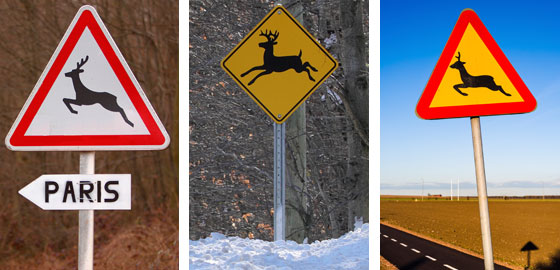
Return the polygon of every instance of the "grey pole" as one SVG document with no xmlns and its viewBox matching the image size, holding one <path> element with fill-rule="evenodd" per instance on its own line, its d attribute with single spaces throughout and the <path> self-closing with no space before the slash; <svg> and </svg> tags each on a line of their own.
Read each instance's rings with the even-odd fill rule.
<svg viewBox="0 0 560 270">
<path fill-rule="evenodd" d="M 274 123 L 274 241 L 285 240 L 285 164 L 285 138 L 286 134 L 285 127 L 285 123 L 280 124 Z"/>
<path fill-rule="evenodd" d="M 79 232 L 78 255 L 78 270 L 93 270 L 93 246 L 94 218 L 94 210 L 79 210 Z M 80 152 L 80 166 L 79 170 L 80 174 L 94 174 L 95 160 L 95 152 Z"/>
<path fill-rule="evenodd" d="M 453 181 L 451 178 L 450 185 L 450 200 L 453 201 Z"/>
<path fill-rule="evenodd" d="M 460 198 L 460 187 L 459 176 L 457 179 L 457 199 L 459 202 Z"/>
<path fill-rule="evenodd" d="M 480 119 L 479 117 L 471 117 L 471 121 L 475 166 L 477 185 L 478 196 L 480 217 L 482 237 L 484 260 L 485 270 L 493 270 L 494 268 L 492 244 L 491 238 L 490 219 L 489 215 L 487 194 L 484 163 L 481 134 Z"/>
</svg>

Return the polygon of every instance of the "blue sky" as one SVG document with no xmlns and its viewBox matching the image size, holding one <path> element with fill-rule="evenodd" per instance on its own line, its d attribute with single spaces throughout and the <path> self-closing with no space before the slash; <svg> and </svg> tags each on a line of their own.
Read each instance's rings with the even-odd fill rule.
<svg viewBox="0 0 560 270">
<path fill-rule="evenodd" d="M 425 192 L 450 194 L 450 181 L 460 179 L 461 195 L 476 195 L 474 165 L 470 120 L 466 118 L 435 120 L 421 120 L 415 114 L 416 105 L 462 10 L 469 8 L 475 11 L 537 100 L 537 110 L 527 114 L 481 117 L 482 137 L 489 195 L 536 195 L 545 194 L 560 194 L 560 22 L 557 18 L 560 13 L 560 1 L 467 1 L 425 1 L 381 0 L 380 41 L 380 84 L 381 194 L 405 194 L 420 195 L 423 180 Z"/>
</svg>

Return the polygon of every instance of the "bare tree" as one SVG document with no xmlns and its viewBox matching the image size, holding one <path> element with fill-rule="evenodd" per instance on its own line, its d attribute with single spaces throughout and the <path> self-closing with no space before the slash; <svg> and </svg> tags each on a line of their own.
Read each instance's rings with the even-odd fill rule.
<svg viewBox="0 0 560 270">
<path fill-rule="evenodd" d="M 368 75 L 366 63 L 366 45 L 362 17 L 362 0 L 340 0 L 341 18 L 341 33 L 342 39 L 341 60 L 344 76 L 344 84 L 343 91 L 346 98 L 346 111 L 352 123 L 352 130 L 348 135 L 348 148 L 347 183 L 351 197 L 348 207 L 348 227 L 351 228 L 355 218 L 363 218 L 366 223 L 369 219 L 368 188 L 369 177 L 368 168 L 368 135 L 369 102 Z"/>
</svg>

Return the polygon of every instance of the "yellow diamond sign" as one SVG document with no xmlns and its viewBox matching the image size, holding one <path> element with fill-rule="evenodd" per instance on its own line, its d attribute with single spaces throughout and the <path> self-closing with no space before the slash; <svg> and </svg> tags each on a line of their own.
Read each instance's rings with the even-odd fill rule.
<svg viewBox="0 0 560 270">
<path fill-rule="evenodd" d="M 337 62 L 282 6 L 277 6 L 222 60 L 221 66 L 277 124 L 283 123 L 313 92 L 338 66 Z"/>
</svg>

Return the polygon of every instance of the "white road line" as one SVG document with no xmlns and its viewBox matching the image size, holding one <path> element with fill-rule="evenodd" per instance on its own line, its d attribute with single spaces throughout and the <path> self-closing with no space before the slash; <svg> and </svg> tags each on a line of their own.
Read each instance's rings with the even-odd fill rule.
<svg viewBox="0 0 560 270">
<path fill-rule="evenodd" d="M 458 270 L 458 269 L 446 264 L 444 264 L 444 266 L 452 270 Z"/>
<path fill-rule="evenodd" d="M 407 247 L 407 245 L 403 243 L 400 243 L 401 246 Z"/>
<path fill-rule="evenodd" d="M 387 235 L 383 235 L 383 237 L 388 238 L 388 236 Z"/>
<path fill-rule="evenodd" d="M 425 257 L 433 261 L 434 261 L 438 260 L 434 258 L 427 255 Z"/>
<path fill-rule="evenodd" d="M 420 251 L 416 249 L 412 248 L 411 250 L 417 253 L 420 253 Z"/>
<path fill-rule="evenodd" d="M 391 241 L 396 242 L 397 242 L 397 240 L 392 238 L 391 237 Z"/>
</svg>

